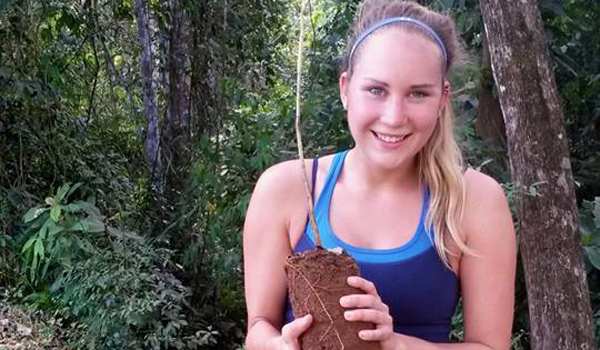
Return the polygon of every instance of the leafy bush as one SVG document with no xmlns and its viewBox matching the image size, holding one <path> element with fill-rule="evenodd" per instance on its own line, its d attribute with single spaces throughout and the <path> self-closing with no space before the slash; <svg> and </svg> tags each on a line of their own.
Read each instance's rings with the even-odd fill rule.
<svg viewBox="0 0 600 350">
<path fill-rule="evenodd" d="M 58 320 L 71 325 L 65 335 L 75 349 L 192 349 L 217 343 L 218 333 L 205 324 L 188 327 L 185 305 L 191 293 L 170 271 L 176 271 L 171 252 L 161 248 L 137 234 L 121 231 L 106 225 L 99 209 L 90 202 L 77 200 L 69 202 L 69 197 L 84 185 L 63 184 L 54 196 L 46 198 L 43 204 L 35 206 L 27 211 L 23 217 L 23 231 L 13 241 L 11 236 L 3 235 L 1 241 L 11 245 L 13 254 L 21 254 L 21 295 L 25 294 L 28 303 L 38 309 L 51 311 Z"/>
<path fill-rule="evenodd" d="M 208 328 L 190 335 L 183 335 L 187 325 L 184 307 L 190 292 L 174 275 L 164 270 L 170 259 L 169 252 L 159 249 L 135 234 L 109 229 L 111 240 L 110 245 L 99 253 L 66 269 L 50 288 L 59 315 L 66 319 L 75 321 L 75 326 L 70 335 L 71 342 L 76 349 L 194 349 L 200 346 L 216 343 L 217 334 Z"/>
<path fill-rule="evenodd" d="M 17 239 L 23 243 L 20 249 L 23 255 L 22 270 L 27 273 L 28 282 L 33 286 L 38 286 L 48 281 L 48 272 L 57 269 L 71 266 L 72 260 L 80 258 L 82 253 L 93 254 L 97 251 L 87 237 L 91 234 L 103 233 L 105 229 L 99 210 L 92 204 L 84 201 L 66 202 L 69 196 L 80 187 L 81 182 L 73 186 L 65 184 L 59 188 L 55 196 L 46 198 L 44 205 L 40 205 L 32 208 L 24 215 L 23 220 L 26 226 L 23 232 Z"/>
</svg>

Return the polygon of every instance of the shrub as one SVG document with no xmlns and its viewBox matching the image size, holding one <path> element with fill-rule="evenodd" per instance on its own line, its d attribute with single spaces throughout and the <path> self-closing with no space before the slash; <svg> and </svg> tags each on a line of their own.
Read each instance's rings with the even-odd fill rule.
<svg viewBox="0 0 600 350">
<path fill-rule="evenodd" d="M 111 242 L 107 248 L 85 260 L 74 264 L 63 272 L 50 288 L 60 316 L 75 321 L 76 326 L 69 336 L 73 345 L 77 349 L 163 349 L 172 347 L 179 349 L 192 349 L 215 342 L 217 334 L 208 329 L 188 336 L 182 334 L 187 325 L 184 309 L 190 291 L 181 282 L 165 269 L 170 260 L 169 251 L 157 249 L 141 237 L 134 234 L 109 229 Z"/>
<path fill-rule="evenodd" d="M 81 201 L 67 203 L 67 198 L 80 187 L 82 183 L 78 183 L 73 186 L 67 183 L 60 187 L 55 196 L 46 198 L 45 204 L 33 207 L 24 215 L 23 220 L 25 227 L 23 231 L 17 238 L 19 248 L 22 255 L 22 262 L 21 269 L 29 285 L 35 289 L 50 280 L 50 273 L 70 266 L 73 260 L 83 256 L 96 253 L 96 249 L 89 239 L 91 235 L 102 233 L 106 230 L 99 211 L 92 203 Z"/>
</svg>

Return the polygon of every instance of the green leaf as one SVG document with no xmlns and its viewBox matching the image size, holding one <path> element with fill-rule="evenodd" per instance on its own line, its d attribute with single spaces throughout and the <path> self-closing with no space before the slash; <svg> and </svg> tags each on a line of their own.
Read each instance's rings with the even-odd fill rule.
<svg viewBox="0 0 600 350">
<path fill-rule="evenodd" d="M 594 203 L 594 207 L 593 211 L 594 221 L 595 226 L 600 229 L 600 197 L 596 197 Z"/>
<path fill-rule="evenodd" d="M 88 228 L 88 232 L 91 233 L 100 233 L 105 232 L 105 227 L 103 223 L 98 220 L 90 219 L 87 220 L 89 226 Z"/>
<path fill-rule="evenodd" d="M 581 245 L 585 247 L 591 244 L 592 239 L 591 235 L 587 234 L 586 233 L 585 228 L 582 226 L 580 226 L 581 238 Z"/>
<path fill-rule="evenodd" d="M 31 281 L 35 281 L 35 274 L 37 269 L 38 261 L 38 256 L 34 254 L 32 263 L 30 266 L 30 277 Z"/>
<path fill-rule="evenodd" d="M 593 233 L 592 234 L 592 239 L 590 244 L 593 245 L 597 245 L 595 246 L 600 247 L 600 230 L 598 230 Z"/>
<path fill-rule="evenodd" d="M 40 229 L 37 234 L 38 238 L 43 240 L 44 239 L 46 238 L 48 230 L 49 224 L 53 220 L 47 220 L 44 224 Z"/>
<path fill-rule="evenodd" d="M 41 272 L 41 279 L 44 280 L 47 274 L 47 272 L 51 262 L 51 259 L 46 259 L 46 262 L 45 262 Z"/>
<path fill-rule="evenodd" d="M 69 231 L 85 231 L 85 230 L 84 226 L 83 226 L 81 221 L 77 221 L 79 222 L 76 222 L 72 225 L 69 227 Z"/>
<path fill-rule="evenodd" d="M 32 208 L 24 215 L 23 219 L 24 223 L 27 223 L 32 221 L 48 210 L 48 208 L 45 208 L 41 206 L 37 206 L 33 208 Z"/>
<path fill-rule="evenodd" d="M 48 224 L 48 236 L 52 236 L 56 234 L 65 230 L 65 229 L 63 226 L 55 224 L 57 223 L 53 221 L 49 221 Z"/>
<path fill-rule="evenodd" d="M 31 237 L 25 244 L 22 249 L 21 252 L 24 253 L 28 250 L 30 249 L 30 248 L 37 239 L 36 237 Z"/>
<path fill-rule="evenodd" d="M 89 205 L 86 205 L 86 203 L 89 204 L 89 203 L 82 201 L 78 201 L 69 204 L 65 206 L 65 210 L 71 213 L 74 213 L 85 210 Z"/>
<path fill-rule="evenodd" d="M 596 269 L 600 270 L 600 252 L 597 247 L 584 247 L 586 253 L 591 263 Z"/>
<path fill-rule="evenodd" d="M 35 244 L 34 247 L 34 255 L 37 256 L 43 257 L 45 252 L 44 249 L 43 242 L 41 239 L 37 239 Z"/>
<path fill-rule="evenodd" d="M 67 198 L 79 188 L 82 184 L 82 182 L 79 182 L 74 185 L 73 185 L 66 195 L 65 198 Z"/>
<path fill-rule="evenodd" d="M 70 188 L 70 183 L 65 183 L 58 189 L 57 194 L 55 198 L 55 200 L 61 202 L 66 196 Z"/>
<path fill-rule="evenodd" d="M 86 201 L 73 201 L 75 202 L 69 204 L 65 207 L 64 208 L 68 211 L 73 213 L 81 211 L 84 211 L 93 216 L 100 216 L 101 214 L 98 208 L 91 203 Z"/>
<path fill-rule="evenodd" d="M 53 221 L 58 222 L 60 218 L 62 206 L 60 205 L 56 205 L 52 207 L 50 212 L 50 216 Z"/>
</svg>

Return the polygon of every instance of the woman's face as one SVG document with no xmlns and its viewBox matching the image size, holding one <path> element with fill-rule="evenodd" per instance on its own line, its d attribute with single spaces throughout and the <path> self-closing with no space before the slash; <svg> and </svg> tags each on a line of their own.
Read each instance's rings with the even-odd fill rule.
<svg viewBox="0 0 600 350">
<path fill-rule="evenodd" d="M 351 78 L 344 72 L 340 78 L 340 86 L 342 102 L 346 106 L 349 127 L 356 144 L 357 151 L 368 158 L 373 165 L 386 169 L 392 169 L 411 164 L 417 154 L 430 138 L 436 125 L 439 114 L 446 102 L 448 85 L 442 73 L 443 55 L 438 45 L 421 34 L 409 32 L 394 27 L 382 29 L 364 40 L 359 49 L 359 55 L 354 57 L 354 70 Z"/>
</svg>

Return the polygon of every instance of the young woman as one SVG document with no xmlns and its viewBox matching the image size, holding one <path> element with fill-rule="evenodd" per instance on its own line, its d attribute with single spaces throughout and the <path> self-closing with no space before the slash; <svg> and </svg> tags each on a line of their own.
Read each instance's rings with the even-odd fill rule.
<svg viewBox="0 0 600 350">
<path fill-rule="evenodd" d="M 496 181 L 472 169 L 463 171 L 459 152 L 454 139 L 448 73 L 461 54 L 452 19 L 411 2 L 391 0 L 366 0 L 358 12 L 350 37 L 347 54 L 339 81 L 341 100 L 347 112 L 348 125 L 356 146 L 347 151 L 306 162 L 307 169 L 312 169 L 317 221 L 325 248 L 341 246 L 357 259 L 363 277 L 348 278 L 349 285 L 363 290 L 366 294 L 345 296 L 339 300 L 348 321 L 372 321 L 377 328 L 358 332 L 363 340 L 381 342 L 382 349 L 451 349 L 493 350 L 509 348 L 512 322 L 516 245 L 510 212 L 503 191 Z M 248 330 L 246 345 L 248 350 L 300 350 L 298 338 L 311 324 L 311 315 L 295 320 L 286 301 L 286 278 L 283 265 L 287 255 L 314 248 L 313 233 L 307 221 L 307 209 L 299 161 L 288 161 L 271 167 L 259 179 L 248 209 L 244 231 L 245 288 L 248 313 Z M 451 318 L 461 293 L 463 303 L 464 343 L 448 344 Z"/>
</svg>

